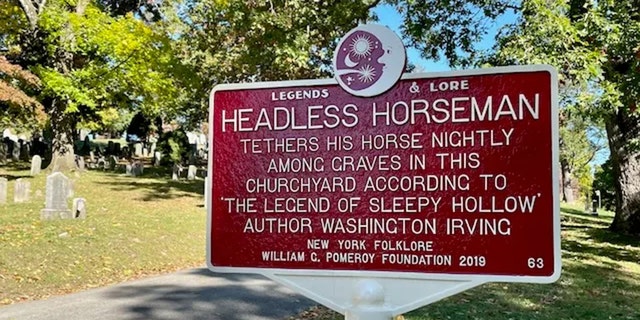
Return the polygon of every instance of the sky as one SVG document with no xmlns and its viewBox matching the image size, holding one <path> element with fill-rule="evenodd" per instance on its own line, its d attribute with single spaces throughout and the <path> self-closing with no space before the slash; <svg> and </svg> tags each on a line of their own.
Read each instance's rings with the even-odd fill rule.
<svg viewBox="0 0 640 320">
<path fill-rule="evenodd" d="M 408 63 L 411 63 L 419 67 L 421 72 L 433 72 L 448 71 L 452 70 L 444 59 L 438 61 L 428 60 L 421 57 L 419 51 L 411 47 L 407 47 L 407 57 Z M 379 19 L 377 23 L 388 27 L 401 37 L 400 26 L 402 22 L 402 17 L 391 5 L 380 5 L 374 9 Z M 491 48 L 495 42 L 495 36 L 499 29 L 506 23 L 514 22 L 516 18 L 514 15 L 509 15 L 501 19 L 501 23 L 494 25 L 487 36 L 477 45 L 484 49 Z M 597 153 L 591 164 L 599 165 L 605 162 L 609 157 L 609 150 L 606 148 Z"/>
<path fill-rule="evenodd" d="M 408 62 L 420 67 L 425 72 L 429 72 L 448 71 L 452 70 L 444 59 L 438 61 L 428 60 L 421 57 L 419 51 L 413 48 L 407 48 L 407 54 Z M 393 7 L 387 4 L 383 4 L 376 7 L 374 10 L 380 20 L 377 23 L 388 27 L 397 33 L 401 38 L 400 26 L 402 22 L 402 17 Z M 495 42 L 495 36 L 500 28 L 509 23 L 513 23 L 516 19 L 516 15 L 508 13 L 501 17 L 499 22 L 492 26 L 487 35 L 483 40 L 476 44 L 476 46 L 482 49 L 488 49 L 492 47 Z"/>
</svg>

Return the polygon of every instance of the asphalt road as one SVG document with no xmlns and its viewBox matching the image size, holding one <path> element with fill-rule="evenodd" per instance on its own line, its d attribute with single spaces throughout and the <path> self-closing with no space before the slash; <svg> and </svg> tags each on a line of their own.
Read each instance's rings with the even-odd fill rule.
<svg viewBox="0 0 640 320">
<path fill-rule="evenodd" d="M 315 303 L 264 277 L 257 275 L 235 274 L 215 274 L 205 268 L 196 268 L 165 275 L 147 278 L 120 284 L 52 298 L 45 300 L 22 303 L 0 307 L 0 319 L 35 320 L 108 320 L 151 319 L 166 320 L 173 319 L 188 320 L 192 319 L 223 320 L 269 320 L 273 319 L 282 320 L 314 305 Z"/>
</svg>

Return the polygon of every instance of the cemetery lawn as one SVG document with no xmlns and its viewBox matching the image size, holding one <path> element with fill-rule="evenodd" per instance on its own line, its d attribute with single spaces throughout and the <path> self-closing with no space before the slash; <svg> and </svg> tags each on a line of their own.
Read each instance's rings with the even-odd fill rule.
<svg viewBox="0 0 640 320">
<path fill-rule="evenodd" d="M 555 320 L 559 319 L 588 320 L 604 319 L 617 320 L 640 320 L 640 239 L 620 236 L 606 230 L 613 217 L 612 213 L 605 212 L 596 217 L 584 214 L 580 209 L 562 206 L 562 250 L 563 266 L 561 278 L 554 284 L 535 284 L 493 283 L 480 286 L 403 315 L 405 320 L 445 320 L 449 319 L 518 320 Z M 316 307 L 288 320 L 342 320 L 344 317 L 323 307 Z"/>
<path fill-rule="evenodd" d="M 87 171 L 80 174 L 72 173 L 66 174 L 74 183 L 74 197 L 84 197 L 87 202 L 87 220 L 40 221 L 40 211 L 44 206 L 44 198 L 46 171 L 35 177 L 29 177 L 29 167 L 0 168 L 0 175 L 9 179 L 8 204 L 0 204 L 0 305 L 42 298 L 120 282 L 149 275 L 169 272 L 190 267 L 203 266 L 205 258 L 205 228 L 206 214 L 203 204 L 204 181 L 170 181 L 170 173 L 145 170 L 144 176 L 136 178 L 100 171 Z M 27 203 L 13 204 L 13 184 L 18 177 L 31 181 L 31 200 Z"/>
</svg>

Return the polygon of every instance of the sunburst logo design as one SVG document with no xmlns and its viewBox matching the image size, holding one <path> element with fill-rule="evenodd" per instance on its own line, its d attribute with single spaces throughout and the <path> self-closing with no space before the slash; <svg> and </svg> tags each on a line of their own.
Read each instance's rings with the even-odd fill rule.
<svg viewBox="0 0 640 320">
<path fill-rule="evenodd" d="M 350 45 L 350 53 L 360 59 L 365 57 L 371 54 L 372 50 L 373 44 L 371 40 L 368 36 L 364 35 L 359 35 L 353 39 Z"/>
<path fill-rule="evenodd" d="M 335 77 L 342 88 L 346 91 L 356 96 L 367 97 L 378 95 L 392 87 L 399 79 L 404 69 L 404 64 L 406 60 L 404 46 L 400 38 L 386 27 L 372 24 L 358 26 L 351 30 L 338 44 L 333 59 L 333 65 Z"/>
<path fill-rule="evenodd" d="M 358 70 L 359 75 L 358 77 L 360 81 L 365 82 L 372 82 L 376 75 L 375 68 L 374 68 L 370 65 L 365 65 Z"/>
</svg>

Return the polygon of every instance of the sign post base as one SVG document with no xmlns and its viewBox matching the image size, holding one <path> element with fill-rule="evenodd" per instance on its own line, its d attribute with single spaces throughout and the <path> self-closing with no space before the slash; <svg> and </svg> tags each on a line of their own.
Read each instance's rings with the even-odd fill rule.
<svg viewBox="0 0 640 320">
<path fill-rule="evenodd" d="M 367 279 L 363 279 L 356 283 L 356 287 L 353 297 L 353 304 L 345 313 L 345 320 L 391 320 L 393 316 L 393 310 L 384 304 L 385 300 L 385 294 L 383 286 L 378 281 Z"/>
</svg>

